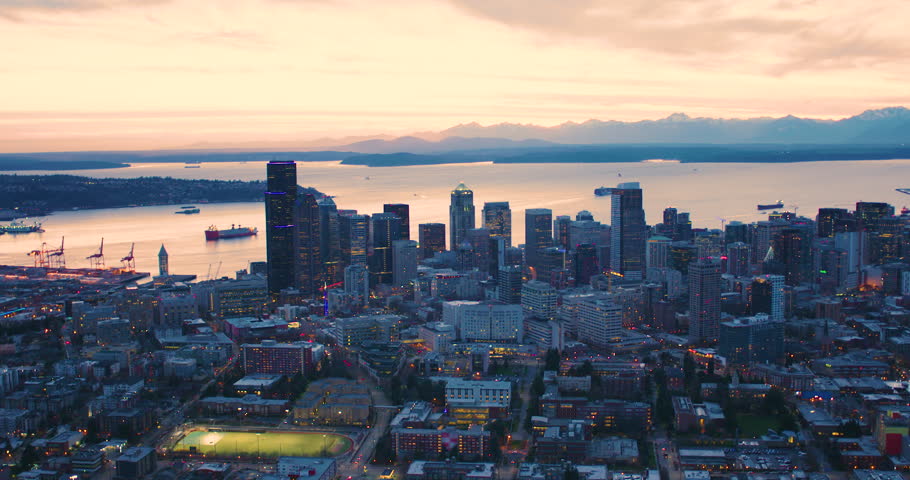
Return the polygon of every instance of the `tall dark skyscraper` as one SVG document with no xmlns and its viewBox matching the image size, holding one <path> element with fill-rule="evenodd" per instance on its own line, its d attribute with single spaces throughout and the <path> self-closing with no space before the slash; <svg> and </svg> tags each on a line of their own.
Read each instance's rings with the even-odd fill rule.
<svg viewBox="0 0 910 480">
<path fill-rule="evenodd" d="M 470 246 L 471 255 L 470 267 L 482 271 L 489 271 L 491 251 L 490 246 L 490 234 L 488 230 L 484 228 L 478 228 L 467 231 L 466 241 Z"/>
<path fill-rule="evenodd" d="M 370 262 L 370 271 L 371 287 L 380 284 L 393 284 L 393 242 L 400 239 L 400 219 L 392 213 L 378 213 L 371 216 L 371 233 L 373 250 Z"/>
<path fill-rule="evenodd" d="M 461 182 L 451 193 L 450 214 L 450 249 L 454 251 L 465 239 L 467 231 L 475 228 L 475 208 L 473 204 L 473 191 L 469 189 Z"/>
<path fill-rule="evenodd" d="M 383 213 L 392 213 L 399 217 L 401 225 L 400 240 L 410 240 L 409 204 L 384 204 L 383 209 Z"/>
<path fill-rule="evenodd" d="M 356 264 L 367 265 L 367 248 L 369 236 L 369 216 L 358 214 L 354 211 L 341 211 L 338 216 L 339 224 L 339 242 L 342 261 L 342 265 L 347 266 Z"/>
<path fill-rule="evenodd" d="M 765 263 L 766 273 L 774 273 L 784 275 L 786 284 L 796 286 L 808 279 L 811 263 L 811 243 L 805 230 L 796 228 L 785 228 L 772 239 L 772 253 Z"/>
<path fill-rule="evenodd" d="M 725 243 L 728 244 L 738 242 L 749 243 L 749 226 L 738 221 L 732 221 L 725 225 Z"/>
<path fill-rule="evenodd" d="M 517 266 L 502 266 L 499 270 L 498 275 L 497 298 L 500 302 L 508 304 L 521 304 L 522 272 L 521 267 Z"/>
<path fill-rule="evenodd" d="M 314 297 L 318 295 L 318 289 L 322 287 L 324 266 L 320 248 L 321 237 L 320 232 L 320 208 L 313 194 L 306 194 L 298 198 L 296 205 L 296 238 L 295 247 L 297 254 L 295 260 L 295 266 L 296 286 L 305 297 Z"/>
<path fill-rule="evenodd" d="M 295 206 L 297 195 L 296 162 L 274 161 L 267 164 L 267 190 L 265 194 L 268 285 L 268 292 L 275 297 L 283 289 L 295 287 Z"/>
<path fill-rule="evenodd" d="M 726 245 L 727 259 L 727 273 L 736 276 L 745 276 L 749 275 L 751 268 L 750 262 L 751 256 L 751 246 L 743 242 L 735 242 Z"/>
<path fill-rule="evenodd" d="M 492 238 L 505 238 L 505 248 L 511 247 L 511 222 L 511 211 L 509 202 L 486 202 L 482 211 L 483 221 L 483 227 L 489 231 Z"/>
<path fill-rule="evenodd" d="M 556 246 L 566 249 L 574 248 L 574 245 L 569 245 L 570 230 L 570 226 L 572 222 L 571 217 L 566 215 L 559 215 L 554 222 L 554 241 Z"/>
<path fill-rule="evenodd" d="M 816 219 L 817 231 L 817 236 L 820 237 L 832 238 L 837 233 L 849 231 L 849 224 L 854 222 L 850 213 L 847 209 L 837 208 L 819 208 Z"/>
<path fill-rule="evenodd" d="M 446 241 L 445 234 L 445 224 L 439 223 L 427 223 L 419 225 L 419 248 L 420 258 L 431 258 L 437 253 L 446 251 L 445 245 Z"/>
<path fill-rule="evenodd" d="M 881 202 L 856 202 L 856 217 L 862 231 L 873 231 L 877 230 L 877 220 L 893 216 L 895 212 L 894 206 Z"/>
<path fill-rule="evenodd" d="M 600 273 L 599 265 L 596 246 L 591 244 L 576 245 L 574 250 L 575 254 L 575 259 L 574 263 L 576 284 L 583 285 L 589 284 L 591 277 Z"/>
<path fill-rule="evenodd" d="M 527 265 L 537 267 L 538 252 L 553 245 L 552 217 L 552 213 L 551 209 L 536 208 L 525 210 L 525 257 Z"/>
<path fill-rule="evenodd" d="M 629 280 L 637 281 L 643 279 L 645 266 L 645 246 L 647 234 L 642 200 L 642 191 L 638 182 L 621 183 L 611 191 L 611 270 L 620 273 Z"/>
<path fill-rule="evenodd" d="M 721 267 L 720 262 L 713 259 L 702 259 L 689 265 L 689 305 L 690 339 L 694 342 L 715 342 L 718 337 L 721 312 Z"/>
<path fill-rule="evenodd" d="M 320 252 L 325 272 L 325 276 L 324 280 L 329 283 L 334 283 L 342 280 L 344 266 L 342 263 L 339 232 L 339 217 L 337 207 L 331 197 L 323 197 L 317 201 L 319 206 Z"/>
</svg>

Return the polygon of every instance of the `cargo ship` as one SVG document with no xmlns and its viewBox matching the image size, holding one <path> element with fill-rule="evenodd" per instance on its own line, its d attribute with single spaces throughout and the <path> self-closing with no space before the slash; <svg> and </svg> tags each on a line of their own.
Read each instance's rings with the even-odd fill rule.
<svg viewBox="0 0 910 480">
<path fill-rule="evenodd" d="M 785 205 L 780 200 L 773 204 L 758 204 L 757 207 L 758 211 L 767 210 L 778 208 L 781 208 Z"/>
<path fill-rule="evenodd" d="M 12 221 L 11 223 L 4 225 L 0 225 L 0 232 L 14 234 L 25 233 L 42 232 L 44 231 L 40 223 L 34 222 L 30 224 L 27 224 L 21 221 Z"/>
<path fill-rule="evenodd" d="M 256 227 L 245 227 L 232 225 L 230 229 L 220 230 L 214 225 L 211 225 L 205 232 L 206 240 L 214 240 L 234 238 L 253 236 L 257 235 L 258 231 Z"/>
<path fill-rule="evenodd" d="M 611 188 L 602 186 L 603 187 L 596 188 L 593 193 L 597 196 L 607 196 L 611 195 Z"/>
</svg>

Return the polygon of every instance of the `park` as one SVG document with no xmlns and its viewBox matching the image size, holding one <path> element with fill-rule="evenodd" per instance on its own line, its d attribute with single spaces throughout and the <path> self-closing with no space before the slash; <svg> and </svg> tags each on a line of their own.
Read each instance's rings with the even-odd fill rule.
<svg viewBox="0 0 910 480">
<path fill-rule="evenodd" d="M 349 451 L 353 444 L 351 439 L 343 435 L 332 433 L 310 432 L 264 431 L 260 432 L 202 429 L 188 432 L 173 447 L 172 452 L 219 457 L 274 458 L 282 456 L 331 457 L 339 456 Z"/>
</svg>

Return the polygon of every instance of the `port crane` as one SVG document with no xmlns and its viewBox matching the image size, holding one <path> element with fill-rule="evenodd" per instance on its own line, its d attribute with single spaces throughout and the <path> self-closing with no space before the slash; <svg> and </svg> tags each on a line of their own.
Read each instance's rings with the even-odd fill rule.
<svg viewBox="0 0 910 480">
<path fill-rule="evenodd" d="M 133 243 L 129 252 L 127 256 L 120 259 L 123 264 L 123 271 L 135 272 L 136 266 L 135 262 L 134 251 L 135 243 Z"/>
<path fill-rule="evenodd" d="M 64 241 L 66 237 L 62 237 L 61 242 L 60 249 L 46 250 L 46 261 L 49 267 L 54 268 L 65 268 Z"/>
<path fill-rule="evenodd" d="M 90 264 L 90 268 L 97 269 L 101 270 L 105 268 L 105 264 L 103 252 L 104 238 L 102 238 L 100 247 L 97 253 L 92 254 L 85 259 L 88 259 Z"/>
<path fill-rule="evenodd" d="M 34 266 L 37 268 L 46 268 L 49 266 L 47 256 L 48 251 L 46 242 L 43 242 L 40 248 L 31 251 L 26 255 L 34 257 Z"/>
</svg>

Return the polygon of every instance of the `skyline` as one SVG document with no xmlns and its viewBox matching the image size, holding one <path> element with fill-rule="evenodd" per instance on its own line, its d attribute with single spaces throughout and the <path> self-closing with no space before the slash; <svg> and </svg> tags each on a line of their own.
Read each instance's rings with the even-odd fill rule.
<svg viewBox="0 0 910 480">
<path fill-rule="evenodd" d="M 0 152 L 157 149 L 279 142 L 304 142 L 325 137 L 393 135 L 439 130 L 475 121 L 485 125 L 506 122 L 552 125 L 596 119 L 630 121 L 663 118 L 675 112 L 710 117 L 796 116 L 837 119 L 875 108 L 910 104 L 904 85 L 910 42 L 899 30 L 909 12 L 897 1 L 877 2 L 874 7 L 847 1 L 786 3 L 768 0 L 743 6 L 712 0 L 694 2 L 652 1 L 627 5 L 614 1 L 520 2 L 433 1 L 416 3 L 398 0 L 377 5 L 358 0 L 240 0 L 228 2 L 173 0 L 140 1 L 112 0 L 0 0 L 0 41 L 18 47 L 0 53 L 6 87 L 0 95 Z"/>
</svg>

